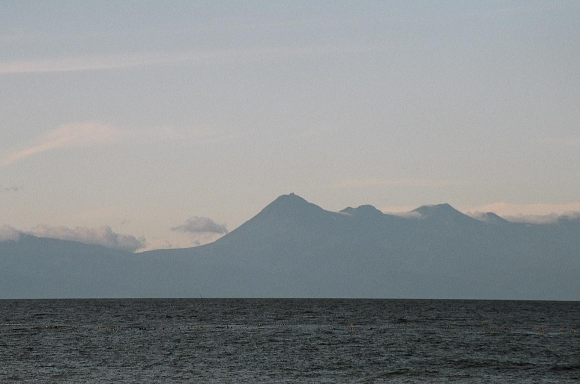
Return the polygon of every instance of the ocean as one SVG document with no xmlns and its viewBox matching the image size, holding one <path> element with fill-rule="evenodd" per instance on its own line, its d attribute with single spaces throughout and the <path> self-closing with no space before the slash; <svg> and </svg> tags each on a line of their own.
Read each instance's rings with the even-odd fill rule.
<svg viewBox="0 0 580 384">
<path fill-rule="evenodd" d="M 0 300 L 0 382 L 31 383 L 425 383 L 580 383 L 580 302 L 433 300 L 301 299 L 199 299 Z"/>
</svg>

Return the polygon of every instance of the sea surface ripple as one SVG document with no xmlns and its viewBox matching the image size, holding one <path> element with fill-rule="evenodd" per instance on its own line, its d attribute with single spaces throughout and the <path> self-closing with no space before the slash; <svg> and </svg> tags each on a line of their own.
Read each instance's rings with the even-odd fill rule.
<svg viewBox="0 0 580 384">
<path fill-rule="evenodd" d="M 305 299 L 201 299 L 0 300 L 0 382 L 49 383 L 303 383 L 447 383 L 580 383 L 580 302 L 421 300 Z"/>
</svg>

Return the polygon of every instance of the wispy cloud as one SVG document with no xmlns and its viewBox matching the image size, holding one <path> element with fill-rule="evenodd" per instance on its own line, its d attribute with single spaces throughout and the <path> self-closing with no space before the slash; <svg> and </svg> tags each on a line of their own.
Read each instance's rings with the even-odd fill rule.
<svg viewBox="0 0 580 384">
<path fill-rule="evenodd" d="M 157 144 L 161 142 L 181 142 L 192 141 L 205 144 L 237 139 L 241 138 L 240 134 L 224 133 L 212 127 L 184 127 L 156 126 L 147 128 L 131 129 L 120 128 L 104 124 L 91 122 L 65 124 L 39 138 L 34 142 L 24 148 L 12 151 L 0 160 L 0 166 L 4 167 L 19 161 L 42 153 L 69 148 L 73 148 L 99 146 L 122 142 L 140 142 L 148 144 Z M 18 191 L 18 186 L 4 189 L 0 188 L 0 192 L 7 191 Z"/>
<path fill-rule="evenodd" d="M 93 123 L 79 123 L 77 124 L 69 124 L 63 125 L 40 138 L 36 143 L 7 155 L 3 159 L 0 163 L 1 166 L 6 166 L 18 161 L 44 152 L 71 147 L 83 147 L 101 145 L 118 141 L 122 136 L 122 132 L 118 129 L 110 126 Z"/>
<path fill-rule="evenodd" d="M 96 228 L 79 227 L 73 228 L 62 226 L 57 226 L 39 225 L 29 233 L 34 236 L 79 242 L 87 244 L 100 245 L 109 248 L 122 250 L 130 252 L 134 252 L 145 247 L 147 243 L 143 237 L 138 238 L 128 235 L 119 234 L 115 232 L 108 226 L 104 226 Z"/>
<path fill-rule="evenodd" d="M 184 223 L 175 227 L 171 228 L 172 231 L 176 231 L 185 233 L 198 234 L 208 233 L 219 234 L 227 234 L 228 232 L 225 224 L 216 224 L 213 220 L 209 218 L 193 216 Z"/>
<path fill-rule="evenodd" d="M 210 51 L 190 52 L 146 53 L 129 53 L 122 55 L 105 55 L 85 57 L 73 57 L 43 58 L 35 60 L 4 62 L 0 62 L 0 75 L 5 74 L 40 73 L 122 69 L 160 65 L 203 65 L 220 63 L 265 61 L 313 56 L 321 56 L 334 54 L 364 52 L 382 48 L 376 45 L 327 45 L 325 46 L 286 46 L 263 48 L 235 49 L 227 49 Z"/>
<path fill-rule="evenodd" d="M 461 181 L 453 181 L 438 179 L 410 178 L 394 178 L 390 179 L 376 178 L 368 178 L 364 179 L 349 179 L 343 180 L 334 185 L 337 188 L 357 188 L 366 187 L 387 186 L 410 187 L 438 187 L 458 185 L 462 185 L 466 183 Z"/>
</svg>

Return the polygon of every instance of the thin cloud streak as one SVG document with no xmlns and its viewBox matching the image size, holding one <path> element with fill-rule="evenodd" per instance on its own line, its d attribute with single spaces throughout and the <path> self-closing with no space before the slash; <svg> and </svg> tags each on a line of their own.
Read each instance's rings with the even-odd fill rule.
<svg viewBox="0 0 580 384">
<path fill-rule="evenodd" d="M 221 63 L 265 61 L 313 56 L 321 56 L 333 54 L 365 52 L 385 48 L 378 45 L 333 45 L 331 46 L 279 47 L 256 49 L 234 49 L 200 52 L 158 53 L 135 53 L 123 55 L 107 55 L 87 57 L 73 57 L 42 59 L 25 61 L 19 61 L 0 63 L 0 75 L 7 74 L 40 73 L 122 69 L 161 65 L 201 65 Z"/>
<path fill-rule="evenodd" d="M 60 126 L 59 128 L 50 132 L 46 135 L 36 144 L 15 152 L 4 157 L 0 164 L 4 167 L 26 158 L 42 153 L 58 149 L 62 149 L 72 147 L 84 147 L 97 145 L 101 145 L 118 141 L 122 138 L 122 134 L 119 129 L 105 125 L 93 123 L 80 123 L 78 124 L 68 124 Z"/>
<path fill-rule="evenodd" d="M 337 188 L 355 188 L 368 187 L 387 186 L 410 187 L 438 187 L 460 185 L 466 184 L 466 182 L 460 181 L 453 181 L 437 179 L 429 179 L 413 178 L 409 179 L 401 178 L 388 179 L 374 178 L 369 178 L 365 179 L 351 179 L 343 180 L 334 185 Z"/>
<path fill-rule="evenodd" d="M 67 123 L 39 138 L 36 142 L 23 149 L 13 151 L 4 157 L 0 162 L 0 167 L 6 167 L 16 162 L 42 153 L 69 148 L 89 147 L 107 145 L 122 142 L 135 142 L 139 141 L 151 144 L 156 144 L 162 141 L 170 142 L 174 141 L 183 142 L 191 140 L 204 144 L 239 139 L 241 135 L 229 134 L 206 128 L 179 128 L 167 126 L 154 127 L 144 130 L 129 130 L 98 123 Z M 18 186 L 4 189 L 0 188 L 0 192 L 9 191 L 18 191 Z"/>
</svg>

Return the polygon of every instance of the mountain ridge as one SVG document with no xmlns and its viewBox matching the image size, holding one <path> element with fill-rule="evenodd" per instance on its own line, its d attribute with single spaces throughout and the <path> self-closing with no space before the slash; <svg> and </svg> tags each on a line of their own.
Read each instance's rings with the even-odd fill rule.
<svg viewBox="0 0 580 384">
<path fill-rule="evenodd" d="M 383 213 L 368 204 L 331 213 L 294 194 L 280 196 L 242 225 L 211 244 L 193 248 L 149 251 L 135 254 L 67 241 L 25 237 L 23 242 L 0 242 L 0 298 L 82 297 L 248 297 L 354 297 L 377 298 L 540 299 L 580 300 L 580 220 L 531 225 L 515 223 L 490 215 L 493 220 L 478 220 L 464 214 L 447 204 L 420 207 L 403 217 Z"/>
</svg>

